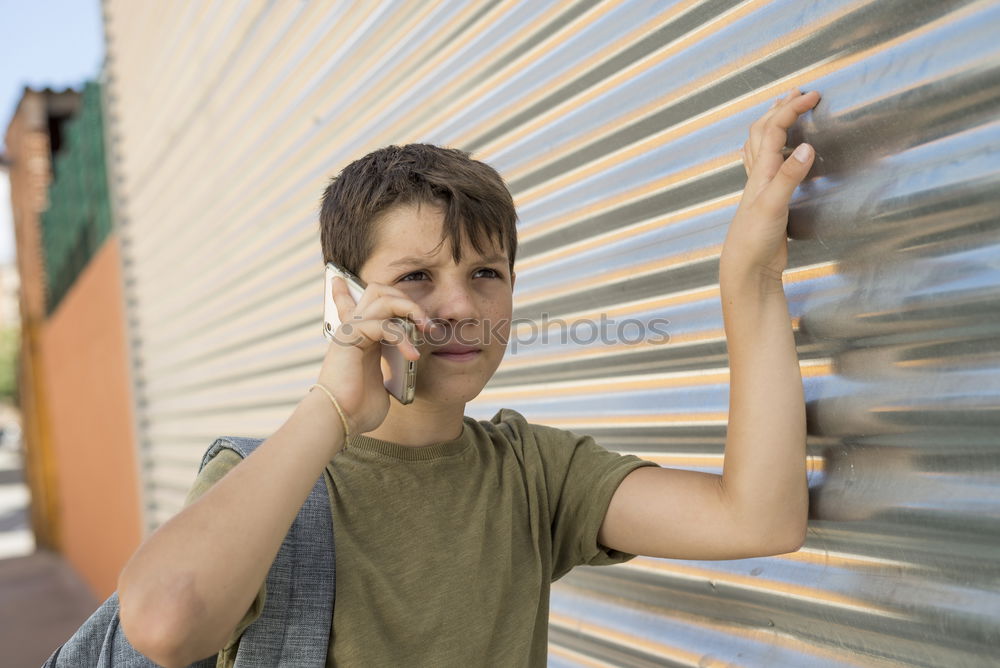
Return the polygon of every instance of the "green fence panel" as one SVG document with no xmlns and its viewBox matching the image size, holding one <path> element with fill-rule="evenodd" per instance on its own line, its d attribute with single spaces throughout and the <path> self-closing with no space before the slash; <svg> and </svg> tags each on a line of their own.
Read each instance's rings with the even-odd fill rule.
<svg viewBox="0 0 1000 668">
<path fill-rule="evenodd" d="M 53 178 L 48 191 L 49 206 L 42 216 L 42 235 L 47 287 L 47 314 L 53 313 L 108 235 L 111 228 L 109 199 L 106 174 L 100 84 L 88 81 L 84 86 L 82 106 L 78 116 L 67 122 L 63 145 L 53 161 Z"/>
</svg>

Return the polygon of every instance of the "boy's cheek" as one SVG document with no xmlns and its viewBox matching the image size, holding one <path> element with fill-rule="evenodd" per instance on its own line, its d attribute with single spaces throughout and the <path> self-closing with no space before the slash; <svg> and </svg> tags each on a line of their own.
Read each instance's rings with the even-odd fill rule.
<svg viewBox="0 0 1000 668">
<path fill-rule="evenodd" d="M 488 328 L 485 335 L 486 339 L 485 344 L 491 346 L 496 346 L 505 348 L 510 336 L 511 324 L 509 319 L 505 318 L 500 318 L 487 322 Z"/>
</svg>

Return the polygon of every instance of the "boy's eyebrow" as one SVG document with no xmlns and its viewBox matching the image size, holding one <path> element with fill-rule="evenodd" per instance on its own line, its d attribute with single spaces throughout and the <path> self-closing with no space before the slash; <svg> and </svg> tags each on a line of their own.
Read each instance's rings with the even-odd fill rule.
<svg viewBox="0 0 1000 668">
<path fill-rule="evenodd" d="M 405 265 L 430 265 L 428 258 L 420 256 L 408 256 L 395 261 L 388 264 L 389 267 L 393 267 Z M 508 261 L 506 257 L 502 255 L 493 255 L 493 256 L 477 259 L 471 262 L 477 264 L 489 264 Z"/>
</svg>

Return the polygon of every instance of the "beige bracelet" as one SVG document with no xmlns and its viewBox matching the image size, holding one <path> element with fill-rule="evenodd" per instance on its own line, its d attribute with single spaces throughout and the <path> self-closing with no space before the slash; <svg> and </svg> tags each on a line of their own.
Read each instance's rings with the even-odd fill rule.
<svg viewBox="0 0 1000 668">
<path fill-rule="evenodd" d="M 309 391 L 317 387 L 319 388 L 327 395 L 339 414 L 343 424 L 345 436 L 345 441 L 350 434 L 345 414 L 332 394 L 326 387 L 318 383 L 316 383 L 310 386 Z"/>
</svg>

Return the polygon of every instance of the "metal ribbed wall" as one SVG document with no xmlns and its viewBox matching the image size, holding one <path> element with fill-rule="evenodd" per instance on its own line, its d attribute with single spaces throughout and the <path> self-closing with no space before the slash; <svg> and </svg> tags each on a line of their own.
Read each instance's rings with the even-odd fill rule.
<svg viewBox="0 0 1000 668">
<path fill-rule="evenodd" d="M 550 660 L 556 666 L 996 666 L 1000 634 L 999 350 L 1000 8 L 997 2 L 922 0 L 352 2 L 228 1 L 149 4 L 105 1 L 116 216 L 124 249 L 148 527 L 156 527 L 180 507 L 204 448 L 219 434 L 267 435 L 285 419 L 315 376 L 325 347 L 320 331 L 321 267 L 315 209 L 326 180 L 351 159 L 388 142 L 429 141 L 469 149 L 507 176 L 521 215 L 512 349 L 489 386 L 466 412 L 481 419 L 508 405 L 535 421 L 594 435 L 604 446 L 680 467 L 720 472 L 728 399 L 727 360 L 717 280 L 718 256 L 744 180 L 739 151 L 750 123 L 791 86 L 822 91 L 823 100 L 793 133 L 817 147 L 817 165 L 793 202 L 789 267 L 784 277 L 808 400 L 812 521 L 806 546 L 790 556 L 723 562 L 677 561 L 640 557 L 620 567 L 578 569 L 553 587 Z M 668 343 L 587 342 L 602 315 L 613 323 L 668 321 Z M 545 345 L 531 332 L 558 318 Z"/>
</svg>

